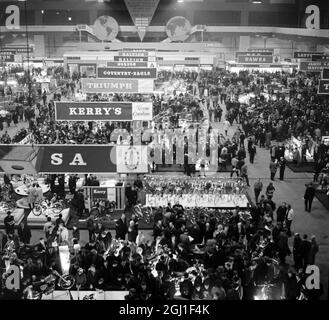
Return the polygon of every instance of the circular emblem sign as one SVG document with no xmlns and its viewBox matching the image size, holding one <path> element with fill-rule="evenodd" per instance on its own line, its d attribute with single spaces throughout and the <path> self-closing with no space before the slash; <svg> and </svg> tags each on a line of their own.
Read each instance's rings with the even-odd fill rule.
<svg viewBox="0 0 329 320">
<path fill-rule="evenodd" d="M 189 36 L 191 32 L 192 27 L 190 23 L 185 17 L 181 16 L 178 16 L 171 18 L 168 22 L 166 26 L 166 32 L 169 38 L 173 41 L 185 41 Z"/>
<path fill-rule="evenodd" d="M 114 40 L 117 36 L 119 31 L 119 26 L 116 20 L 113 18 L 109 16 L 102 16 L 97 18 L 93 26 L 93 30 L 95 35 L 99 40 L 106 41 L 110 41 Z"/>
</svg>

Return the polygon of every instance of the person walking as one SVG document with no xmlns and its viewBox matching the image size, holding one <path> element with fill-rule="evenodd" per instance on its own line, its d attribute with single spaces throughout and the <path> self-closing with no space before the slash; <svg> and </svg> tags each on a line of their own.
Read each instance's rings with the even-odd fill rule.
<svg viewBox="0 0 329 320">
<path fill-rule="evenodd" d="M 283 202 L 282 205 L 279 206 L 276 213 L 277 217 L 276 220 L 278 224 L 279 222 L 283 224 L 285 220 L 287 212 L 287 206 L 285 202 Z"/>
<path fill-rule="evenodd" d="M 249 159 L 251 164 L 255 163 L 254 162 L 254 160 L 256 152 L 256 146 L 254 144 L 250 147 L 249 152 Z"/>
<path fill-rule="evenodd" d="M 309 263 L 310 265 L 314 265 L 315 263 L 316 254 L 319 252 L 319 247 L 317 243 L 315 235 L 312 235 L 311 238 L 311 247 L 309 257 Z"/>
<path fill-rule="evenodd" d="M 304 196 L 305 207 L 305 211 L 311 212 L 312 203 L 315 195 L 315 189 L 312 181 L 310 184 L 306 185 L 306 188 Z"/>
<path fill-rule="evenodd" d="M 286 164 L 286 160 L 282 157 L 280 157 L 280 159 L 278 163 L 279 169 L 279 176 L 281 181 L 285 180 L 284 179 L 284 175 Z"/>
<path fill-rule="evenodd" d="M 292 205 L 288 205 L 287 210 L 286 222 L 287 234 L 289 238 L 291 235 L 291 226 L 293 221 L 294 215 L 294 211 L 291 206 Z"/>
<path fill-rule="evenodd" d="M 127 227 L 126 218 L 125 214 L 123 213 L 120 218 L 120 219 L 117 220 L 115 225 L 116 235 L 116 239 L 118 239 L 125 240 L 128 229 Z"/>
<path fill-rule="evenodd" d="M 259 179 L 255 182 L 254 187 L 255 198 L 255 202 L 258 203 L 258 199 L 261 192 L 263 188 L 263 183 L 262 183 L 260 178 L 257 178 Z"/>
<path fill-rule="evenodd" d="M 270 166 L 269 164 L 270 173 L 270 177 L 273 182 L 274 180 L 277 169 L 277 163 L 274 157 L 271 157 Z"/>
<path fill-rule="evenodd" d="M 269 201 L 270 200 L 273 198 L 273 197 L 275 189 L 275 187 L 274 187 L 272 182 L 270 182 L 266 189 L 266 195 Z"/>
</svg>

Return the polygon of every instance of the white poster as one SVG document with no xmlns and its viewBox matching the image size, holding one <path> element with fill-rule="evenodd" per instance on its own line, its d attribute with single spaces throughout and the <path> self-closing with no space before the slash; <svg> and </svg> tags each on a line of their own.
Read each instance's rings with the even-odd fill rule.
<svg viewBox="0 0 329 320">
<path fill-rule="evenodd" d="M 147 150 L 147 146 L 116 146 L 117 173 L 148 173 L 148 163 Z"/>
<path fill-rule="evenodd" d="M 141 102 L 143 103 L 134 102 L 132 105 L 132 118 L 133 120 L 142 121 L 152 121 L 153 117 L 153 104 L 149 102 Z"/>
</svg>

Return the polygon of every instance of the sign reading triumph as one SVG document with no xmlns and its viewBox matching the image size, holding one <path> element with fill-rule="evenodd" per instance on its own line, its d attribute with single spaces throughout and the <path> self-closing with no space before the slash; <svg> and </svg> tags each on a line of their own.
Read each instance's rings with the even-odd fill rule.
<svg viewBox="0 0 329 320">
<path fill-rule="evenodd" d="M 151 102 L 143 102 L 139 103 L 133 102 L 55 102 L 55 117 L 56 121 L 130 121 L 134 120 L 151 121 L 153 117 L 153 107 Z"/>
</svg>

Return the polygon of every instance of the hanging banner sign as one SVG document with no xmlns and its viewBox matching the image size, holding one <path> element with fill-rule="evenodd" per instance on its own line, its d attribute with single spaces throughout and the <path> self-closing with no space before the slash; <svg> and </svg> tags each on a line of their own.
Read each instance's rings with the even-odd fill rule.
<svg viewBox="0 0 329 320">
<path fill-rule="evenodd" d="M 154 90 L 154 80 L 150 79 L 146 79 L 142 80 L 138 79 L 116 79 L 94 78 L 82 78 L 81 81 L 82 91 L 85 93 L 152 93 Z"/>
<path fill-rule="evenodd" d="M 325 53 L 323 52 L 303 52 L 297 51 L 299 52 L 294 52 L 294 59 L 312 59 L 312 56 L 315 55 L 320 55 L 318 54 L 322 55 Z"/>
<path fill-rule="evenodd" d="M 0 57 L 0 61 L 3 62 L 14 62 L 15 60 L 15 55 L 11 54 L 6 54 L 5 52 L 1 52 Z"/>
<path fill-rule="evenodd" d="M 124 79 L 156 79 L 157 77 L 157 69 L 155 68 L 124 68 L 126 69 L 120 68 L 98 68 L 98 78 Z"/>
<path fill-rule="evenodd" d="M 147 68 L 152 67 L 151 64 L 154 68 L 154 63 L 144 62 L 122 62 L 114 61 L 116 62 L 109 61 L 111 62 L 107 62 L 107 67 L 111 67 L 126 68 L 139 68 L 143 67 Z"/>
<path fill-rule="evenodd" d="M 316 72 L 320 72 L 325 68 L 329 68 L 329 61 L 314 61 L 316 62 L 308 61 L 301 61 L 299 67 L 301 71 Z"/>
<path fill-rule="evenodd" d="M 139 52 L 131 51 L 121 51 L 117 53 L 119 54 L 117 55 L 124 57 L 147 57 L 149 56 L 149 52 L 145 51 L 137 51 Z"/>
<path fill-rule="evenodd" d="M 147 62 L 151 59 L 148 57 L 142 56 L 138 55 L 138 56 L 129 57 L 125 56 L 114 56 L 114 61 L 123 62 Z"/>
<path fill-rule="evenodd" d="M 320 80 L 318 90 L 318 94 L 323 95 L 329 95 L 329 80 Z"/>
<path fill-rule="evenodd" d="M 269 64 L 273 63 L 273 56 L 238 56 L 238 63 L 254 63 L 265 64 Z"/>
<path fill-rule="evenodd" d="M 117 171 L 119 173 L 148 173 L 148 163 L 147 150 L 147 146 L 116 146 Z"/>
<path fill-rule="evenodd" d="M 137 28 L 137 32 L 142 42 L 146 33 L 147 29 L 151 22 L 155 12 L 159 4 L 160 0 L 126 0 L 124 1 L 136 28 Z"/>
<path fill-rule="evenodd" d="M 62 145 L 52 146 L 50 145 L 41 147 L 36 165 L 37 172 L 44 173 L 109 173 L 116 172 L 116 152 L 114 146 L 87 145 Z"/>
<path fill-rule="evenodd" d="M 143 102 L 139 103 L 133 102 L 61 102 L 55 101 L 55 120 L 58 121 L 130 121 L 135 120 L 152 121 L 152 115 L 153 106 L 151 102 Z"/>
<path fill-rule="evenodd" d="M 34 51 L 34 46 L 28 46 L 30 47 L 24 46 L 9 46 L 11 47 L 4 46 L 6 47 L 2 47 L 1 50 L 3 52 L 11 52 L 15 54 L 20 54 L 30 52 L 28 53 L 33 53 Z"/>
<path fill-rule="evenodd" d="M 322 79 L 327 80 L 329 80 L 329 68 L 324 68 L 322 72 Z"/>
<path fill-rule="evenodd" d="M 251 48 L 247 49 L 248 52 L 267 53 L 272 53 L 273 56 L 274 52 L 274 49 L 268 48 Z"/>
<path fill-rule="evenodd" d="M 273 52 L 271 51 L 264 52 L 256 51 L 246 51 L 248 52 L 244 51 L 246 52 L 236 52 L 236 57 L 241 56 L 273 56 Z"/>
<path fill-rule="evenodd" d="M 316 61 L 329 60 L 329 55 L 323 54 L 314 54 L 316 55 L 312 55 L 312 61 Z"/>
</svg>

